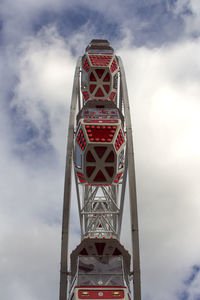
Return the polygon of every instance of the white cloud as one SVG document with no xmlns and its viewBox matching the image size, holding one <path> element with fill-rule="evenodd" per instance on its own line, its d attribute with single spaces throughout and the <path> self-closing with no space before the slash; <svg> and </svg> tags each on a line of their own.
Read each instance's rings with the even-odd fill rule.
<svg viewBox="0 0 200 300">
<path fill-rule="evenodd" d="M 132 104 L 132 111 L 135 148 L 136 170 L 140 227 L 142 275 L 143 299 L 176 299 L 176 291 L 192 265 L 199 261 L 200 244 L 198 236 L 200 221 L 200 205 L 198 199 L 199 191 L 200 161 L 200 144 L 198 139 L 200 126 L 200 103 L 199 99 L 200 91 L 199 85 L 200 75 L 200 67 L 198 59 L 198 55 L 200 48 L 200 40 L 186 42 L 168 47 L 150 50 L 143 48 L 128 50 L 123 50 L 120 54 L 124 61 L 126 69 L 130 100 Z"/>
<path fill-rule="evenodd" d="M 1 168 L 0 179 L 0 232 L 0 261 L 1 295 L 2 299 L 28 299 L 32 300 L 55 299 L 58 295 L 60 259 L 61 225 L 64 178 L 65 158 L 68 116 L 71 94 L 75 60 L 70 53 L 68 44 L 60 38 L 55 29 L 48 28 L 34 38 L 30 38 L 24 42 L 19 51 L 19 57 L 12 57 L 14 74 L 18 79 L 11 104 L 6 97 L 10 87 L 6 80 L 8 74 L 4 73 L 5 84 L 1 90 L 1 100 L 6 98 L 7 102 L 1 101 L 0 120 L 1 124 L 0 139 L 0 164 Z M 29 148 L 31 142 L 34 144 L 37 137 L 38 141 L 37 146 L 43 142 L 42 138 L 45 128 L 50 131 L 48 142 L 55 152 L 43 154 L 40 159 L 39 154 L 34 156 L 34 150 Z M 13 131 L 19 133 L 18 139 L 23 140 L 23 135 L 26 129 L 22 120 L 29 122 L 37 128 L 39 134 L 36 138 L 30 135 L 27 140 L 20 142 L 13 137 Z M 16 128 L 11 128 L 11 118 L 18 117 L 14 124 Z M 72 217 L 77 204 L 72 202 Z M 0 66 L 3 68 L 8 58 L 4 55 L 4 63 Z M 24 152 L 28 158 L 24 162 Z M 19 125 L 20 131 L 16 130 Z"/>
<path fill-rule="evenodd" d="M 30 220 L 24 221 L 24 219 L 18 220 L 18 224 L 16 224 L 17 216 L 13 218 L 1 214 L 1 246 L 0 250 L 1 260 L 0 284 L 1 288 L 1 297 L 4 299 L 37 299 L 43 299 L 47 297 L 54 300 L 58 293 L 59 263 L 57 260 L 59 254 L 60 238 L 59 234 L 60 230 L 59 226 L 49 226 L 36 220 Z"/>
<path fill-rule="evenodd" d="M 63 153 L 62 145 L 63 147 L 62 139 L 66 132 L 66 123 L 68 119 L 67 111 L 70 102 L 72 87 L 75 60 L 70 53 L 69 46 L 60 37 L 57 33 L 54 27 L 43 29 L 36 37 L 32 37 L 25 42 L 22 46 L 18 64 L 18 70 L 19 82 L 14 91 L 14 96 L 11 107 L 22 113 L 21 117 L 32 122 L 39 132 L 39 137 L 44 138 L 44 133 L 47 128 L 50 132 L 49 143 L 58 151 Z"/>
<path fill-rule="evenodd" d="M 199 153 L 200 147 L 198 133 L 200 127 L 199 114 L 200 107 L 199 96 L 200 65 L 198 58 L 200 47 L 200 40 L 187 42 L 157 49 L 131 48 L 127 38 L 127 47 L 119 52 L 125 64 L 130 100 L 132 108 L 140 229 L 143 299 L 164 300 L 175 300 L 177 291 L 182 288 L 182 281 L 192 265 L 198 263 L 200 246 L 198 237 L 200 213 L 199 200 Z M 17 109 L 23 119 L 32 122 L 39 132 L 39 142 L 43 142 L 43 133 L 46 128 L 50 130 L 48 141 L 57 155 L 56 162 L 51 161 L 55 158 L 47 153 L 48 159 L 43 164 L 34 166 L 35 161 L 25 162 L 17 156 L 15 151 L 18 147 L 29 150 L 27 142 L 19 144 L 13 140 L 8 125 L 9 115 L 5 115 L 7 111 L 1 111 L 1 159 L 1 193 L 1 259 L 0 276 L 2 280 L 3 295 L 5 300 L 10 298 L 34 300 L 57 297 L 59 276 L 61 218 L 67 127 L 67 113 L 69 109 L 75 61 L 69 49 L 78 45 L 83 48 L 84 41 L 90 34 L 79 33 L 69 41 L 64 41 L 53 27 L 49 27 L 25 41 L 20 49 L 19 59 L 15 61 L 17 74 L 19 80 L 14 90 L 14 95 L 11 107 Z M 71 239 L 71 245 L 79 242 L 76 232 Z M 74 217 L 76 205 L 73 196 L 72 213 Z M 128 237 L 124 235 L 123 239 L 129 247 Z M 194 293 L 199 291 L 196 283 Z"/>
</svg>

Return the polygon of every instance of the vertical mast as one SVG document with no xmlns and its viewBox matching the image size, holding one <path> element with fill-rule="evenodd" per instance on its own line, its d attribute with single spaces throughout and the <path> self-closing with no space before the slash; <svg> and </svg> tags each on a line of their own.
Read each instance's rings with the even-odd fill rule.
<svg viewBox="0 0 200 300">
<path fill-rule="evenodd" d="M 128 176 L 130 207 L 133 272 L 133 289 L 134 295 L 133 300 L 141 300 L 140 271 L 139 245 L 138 222 L 136 190 L 132 131 L 129 102 L 124 68 L 121 59 L 115 55 L 113 49 L 106 40 L 93 40 L 86 49 L 85 55 L 78 60 L 75 72 L 72 96 L 68 134 L 65 181 L 63 211 L 60 288 L 60 300 L 66 300 L 68 296 L 68 275 L 72 277 L 70 289 L 76 280 L 74 266 L 78 264 L 78 255 L 84 255 L 109 255 L 113 256 L 118 255 L 124 256 L 126 267 L 126 280 L 130 278 L 129 256 L 119 241 L 120 237 L 124 203 L 125 199 L 126 183 Z M 72 167 L 72 156 L 74 163 L 75 183 L 76 187 L 82 242 L 73 252 L 71 256 L 71 275 L 68 268 L 68 245 Z M 90 251 L 92 247 L 97 249 Z"/>
</svg>

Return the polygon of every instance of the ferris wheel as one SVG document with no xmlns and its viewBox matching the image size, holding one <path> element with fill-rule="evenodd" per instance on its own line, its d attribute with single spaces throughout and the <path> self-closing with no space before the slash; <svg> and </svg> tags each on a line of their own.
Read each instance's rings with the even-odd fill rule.
<svg viewBox="0 0 200 300">
<path fill-rule="evenodd" d="M 121 58 L 115 55 L 114 51 L 107 40 L 92 40 L 87 47 L 84 55 L 78 59 L 75 71 L 70 112 L 67 147 L 64 194 L 61 253 L 60 292 L 59 300 L 94 299 L 111 299 L 115 298 L 141 300 L 139 247 L 138 224 L 134 157 L 132 131 L 129 102 L 124 68 Z M 68 247 L 71 192 L 72 180 L 75 182 L 80 224 L 81 242 L 72 253 L 68 263 Z M 125 192 L 128 184 L 129 191 L 132 250 L 131 256 L 120 242 L 120 238 L 125 198 Z M 75 179 L 72 179 L 72 169 L 74 168 Z M 133 297 L 130 284 L 132 280 Z"/>
</svg>

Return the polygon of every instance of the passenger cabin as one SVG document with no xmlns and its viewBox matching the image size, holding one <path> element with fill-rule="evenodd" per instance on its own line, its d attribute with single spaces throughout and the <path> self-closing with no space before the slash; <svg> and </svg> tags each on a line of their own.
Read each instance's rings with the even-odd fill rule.
<svg viewBox="0 0 200 300">
<path fill-rule="evenodd" d="M 123 128 L 123 118 L 120 112 L 114 103 L 103 102 L 103 105 L 96 105 L 97 101 L 89 101 L 83 108 L 79 114 L 77 120 L 77 126 L 75 142 L 74 161 L 76 175 L 80 183 L 84 183 L 96 185 L 101 184 L 105 185 L 119 183 L 122 177 L 124 171 L 125 163 L 124 161 L 126 140 Z"/>
<path fill-rule="evenodd" d="M 116 103 L 117 94 L 118 74 L 119 68 L 118 61 L 113 49 L 110 45 L 108 41 L 104 40 L 92 40 L 88 47 L 86 48 L 86 52 L 82 59 L 81 85 L 81 89 L 83 97 L 85 103 L 90 100 L 101 100 L 112 101 Z"/>
<path fill-rule="evenodd" d="M 70 261 L 73 264 L 69 298 L 70 300 L 87 299 L 123 299 L 130 300 L 129 279 L 128 281 L 129 271 L 128 266 L 130 257 L 126 250 L 115 240 L 99 241 L 95 240 L 84 240 L 82 247 L 79 247 L 80 252 L 76 248 L 75 252 L 84 253 L 84 255 L 78 255 L 76 258 L 73 254 Z M 102 255 L 89 255 L 93 247 L 97 249 L 97 253 L 102 253 Z M 116 251 L 117 246 L 118 251 L 115 255 L 113 251 Z M 107 252 L 109 253 L 107 255 L 103 254 Z M 109 245 L 105 245 L 107 241 Z M 108 249 L 105 252 L 104 249 Z"/>
</svg>

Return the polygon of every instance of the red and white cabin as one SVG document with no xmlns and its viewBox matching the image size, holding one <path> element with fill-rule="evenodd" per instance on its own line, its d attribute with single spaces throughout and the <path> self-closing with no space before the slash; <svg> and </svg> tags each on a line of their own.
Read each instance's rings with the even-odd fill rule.
<svg viewBox="0 0 200 300">
<path fill-rule="evenodd" d="M 71 286 L 69 296 L 69 300 L 88 299 L 119 299 L 130 300 L 129 276 L 130 270 L 130 256 L 127 250 L 115 239 L 91 239 L 87 238 L 83 240 L 71 254 Z"/>
<path fill-rule="evenodd" d="M 82 58 L 81 89 L 83 97 L 85 103 L 90 100 L 103 100 L 116 102 L 118 75 L 119 68 L 118 61 L 113 49 L 107 41 L 101 45 L 97 39 L 97 41 L 92 41 L 86 49 L 86 53 Z"/>
<path fill-rule="evenodd" d="M 113 103 L 113 107 L 106 107 L 106 102 L 103 103 L 105 104 L 102 108 L 97 105 L 92 107 L 89 104 L 84 107 L 79 115 L 75 141 L 75 159 L 74 159 L 76 175 L 81 183 L 86 183 L 95 185 L 100 184 L 109 185 L 107 184 L 119 183 L 124 171 L 124 161 L 126 140 L 123 128 L 123 120 L 120 115 L 119 111 Z"/>
</svg>

